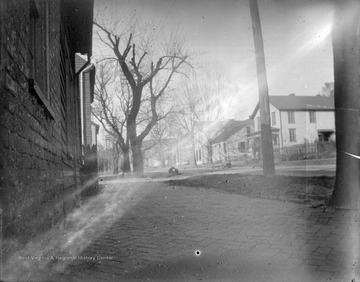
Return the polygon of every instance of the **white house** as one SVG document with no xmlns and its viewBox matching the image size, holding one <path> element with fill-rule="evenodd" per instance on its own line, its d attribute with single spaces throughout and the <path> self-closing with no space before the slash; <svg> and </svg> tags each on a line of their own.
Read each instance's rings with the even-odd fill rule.
<svg viewBox="0 0 360 282">
<path fill-rule="evenodd" d="M 194 134 L 195 156 L 196 163 L 199 165 L 211 163 L 212 155 L 212 144 L 215 137 L 218 136 L 225 126 L 231 120 L 227 120 L 223 121 L 205 121 L 197 122 L 194 126 L 195 130 Z"/>
<path fill-rule="evenodd" d="M 278 147 L 283 148 L 306 143 L 314 143 L 318 141 L 328 141 L 335 138 L 335 123 L 334 100 L 332 97 L 317 96 L 297 96 L 291 94 L 288 96 L 269 96 L 270 104 L 270 114 L 274 148 Z M 260 136 L 260 120 L 259 105 L 258 103 L 250 118 L 254 119 L 255 133 Z"/>
<path fill-rule="evenodd" d="M 251 148 L 249 145 L 249 136 L 254 130 L 253 123 L 253 119 L 242 121 L 232 120 L 224 126 L 224 127 L 219 133 L 212 141 L 212 157 L 213 163 L 232 164 L 244 161 L 248 159 Z"/>
</svg>

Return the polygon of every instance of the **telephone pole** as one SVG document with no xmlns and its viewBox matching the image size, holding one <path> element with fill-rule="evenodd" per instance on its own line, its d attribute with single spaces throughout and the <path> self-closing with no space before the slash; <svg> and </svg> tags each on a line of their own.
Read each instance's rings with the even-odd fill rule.
<svg viewBox="0 0 360 282">
<path fill-rule="evenodd" d="M 272 140 L 272 136 L 270 120 L 270 112 L 267 80 L 266 71 L 264 50 L 261 27 L 258 5 L 257 0 L 249 0 L 252 23 L 254 43 L 256 59 L 256 65 L 258 82 L 259 96 L 260 121 L 261 125 L 261 142 L 262 146 L 263 168 L 263 175 L 274 175 L 275 173 L 274 157 Z"/>
</svg>

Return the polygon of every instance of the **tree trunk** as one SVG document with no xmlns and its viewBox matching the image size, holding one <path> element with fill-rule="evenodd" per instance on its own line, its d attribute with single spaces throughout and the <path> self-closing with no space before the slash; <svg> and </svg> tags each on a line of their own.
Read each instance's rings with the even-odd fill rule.
<svg viewBox="0 0 360 282">
<path fill-rule="evenodd" d="M 196 156 L 196 152 L 195 141 L 194 136 L 192 136 L 192 148 L 193 158 L 193 162 L 194 166 L 197 166 Z"/>
<path fill-rule="evenodd" d="M 136 126 L 136 120 L 134 119 L 128 118 L 127 123 L 127 135 L 129 139 L 131 146 L 133 165 L 133 173 L 138 176 L 143 176 L 144 168 L 144 164 L 142 152 L 142 140 L 138 140 L 141 139 L 137 137 Z"/>
<path fill-rule="evenodd" d="M 359 123 L 360 121 L 358 109 L 360 108 L 360 77 L 359 73 L 360 55 L 360 38 L 358 29 L 360 22 L 360 3 L 356 0 L 346 1 L 342 1 L 336 15 L 333 33 L 334 71 L 335 85 L 335 113 L 337 160 L 336 163 L 336 180 L 334 192 L 329 202 L 329 206 L 344 208 L 357 208 L 360 188 L 360 160 L 354 156 L 360 156 L 360 130 Z"/>
<path fill-rule="evenodd" d="M 208 163 L 212 165 L 213 163 L 212 155 L 213 155 L 212 147 L 212 143 L 210 142 L 209 141 L 207 145 L 207 149 L 208 153 L 207 151 L 208 157 L 207 155 L 208 161 Z"/>
<path fill-rule="evenodd" d="M 130 162 L 130 155 L 129 148 L 127 148 L 123 150 L 123 159 L 122 170 L 125 174 L 125 172 L 129 172 L 131 171 Z"/>
<path fill-rule="evenodd" d="M 194 127 L 192 127 L 191 132 L 191 143 L 193 152 L 193 156 L 194 166 L 197 166 L 196 158 L 196 154 L 195 139 Z"/>
<path fill-rule="evenodd" d="M 118 174 L 119 172 L 119 155 L 118 151 L 114 148 L 113 153 L 114 153 L 113 158 L 114 167 L 113 168 L 113 174 Z"/>
<path fill-rule="evenodd" d="M 158 144 L 158 155 L 161 161 L 161 164 L 164 169 L 166 166 L 166 156 L 164 155 L 164 151 L 165 151 L 162 145 L 161 144 L 161 140 Z"/>
<path fill-rule="evenodd" d="M 141 143 L 132 146 L 133 160 L 133 171 L 135 175 L 139 176 L 143 176 L 144 170 L 144 165 L 142 153 L 141 147 Z"/>
</svg>

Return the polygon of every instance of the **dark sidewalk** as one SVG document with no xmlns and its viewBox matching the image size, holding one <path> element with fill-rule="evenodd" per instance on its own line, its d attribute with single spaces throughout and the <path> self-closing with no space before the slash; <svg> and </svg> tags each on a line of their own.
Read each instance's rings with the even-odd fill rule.
<svg viewBox="0 0 360 282">
<path fill-rule="evenodd" d="M 25 258 L 14 258 L 8 270 L 13 273 L 5 273 L 4 280 L 20 279 L 25 278 L 29 281 L 47 280 L 78 281 L 171 280 L 194 281 L 202 280 L 225 281 L 350 281 L 355 277 L 359 278 L 359 225 L 357 212 L 313 209 L 305 205 L 264 199 L 251 198 L 246 196 L 223 193 L 212 189 L 200 189 L 169 186 L 157 181 L 128 182 L 124 180 L 117 183 L 104 184 L 102 192 L 82 205 L 66 222 L 67 235 L 52 234 L 51 243 L 34 242 L 32 246 L 22 252 L 23 257 L 28 255 L 45 257 L 43 259 Z"/>
</svg>

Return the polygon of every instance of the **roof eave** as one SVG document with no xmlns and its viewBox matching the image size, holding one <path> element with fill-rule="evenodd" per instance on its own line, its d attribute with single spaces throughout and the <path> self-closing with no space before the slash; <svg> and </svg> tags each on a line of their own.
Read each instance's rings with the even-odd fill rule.
<svg viewBox="0 0 360 282">
<path fill-rule="evenodd" d="M 258 102 L 253 112 L 249 117 L 250 119 L 254 119 L 254 118 L 256 114 L 259 109 L 259 102 Z"/>
<path fill-rule="evenodd" d="M 318 107 L 320 108 L 305 108 L 307 109 L 301 108 L 297 109 L 291 108 L 293 109 L 289 108 L 278 108 L 279 111 L 333 111 L 336 109 L 334 108 L 322 108 Z"/>
<path fill-rule="evenodd" d="M 92 44 L 93 22 L 93 16 L 94 0 L 64 0 L 65 19 L 67 24 L 69 28 L 69 38 L 75 51 L 84 55 L 87 54 L 88 57 L 91 57 L 92 53 Z"/>
</svg>

